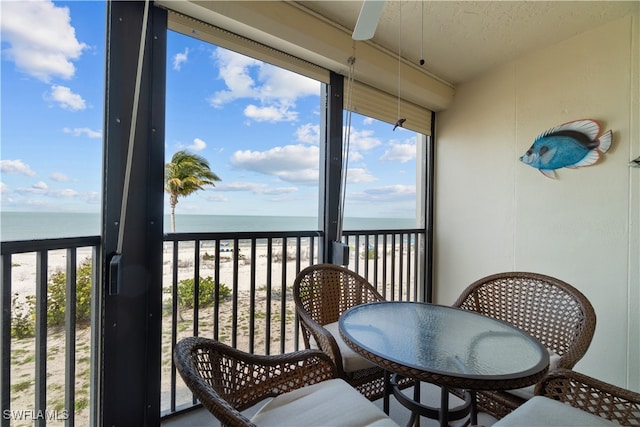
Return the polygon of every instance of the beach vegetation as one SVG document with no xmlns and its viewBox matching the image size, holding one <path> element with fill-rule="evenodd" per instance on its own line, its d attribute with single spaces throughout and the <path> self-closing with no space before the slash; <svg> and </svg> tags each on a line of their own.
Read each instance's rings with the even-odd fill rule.
<svg viewBox="0 0 640 427">
<path fill-rule="evenodd" d="M 208 161 L 203 157 L 185 150 L 181 150 L 174 153 L 170 162 L 165 165 L 165 190 L 170 196 L 170 209 L 171 231 L 175 233 L 175 206 L 177 205 L 179 197 L 185 197 L 199 190 L 202 190 L 207 185 L 215 186 L 214 182 L 222 180 L 215 173 L 211 171 Z"/>
<path fill-rule="evenodd" d="M 368 248 L 366 252 L 364 252 L 364 251 L 360 253 L 360 258 L 364 260 L 365 259 L 371 260 L 375 259 L 375 249 L 373 248 Z"/>
<path fill-rule="evenodd" d="M 65 409 L 65 403 L 63 399 L 60 399 L 53 401 L 51 404 L 53 410 L 56 411 L 61 411 Z"/>
<path fill-rule="evenodd" d="M 31 380 L 27 380 L 19 383 L 13 384 L 11 387 L 11 391 L 15 393 L 21 392 L 27 390 L 32 386 L 32 382 Z"/>
<path fill-rule="evenodd" d="M 226 284 L 222 283 L 218 286 L 210 275 L 206 277 L 200 277 L 199 281 L 198 298 L 199 307 L 207 307 L 212 305 L 215 301 L 215 295 L 216 287 L 218 287 L 219 296 L 221 300 L 231 296 L 231 290 Z M 185 308 L 193 308 L 195 300 L 194 295 L 195 284 L 193 278 L 182 279 L 178 284 L 178 305 Z"/>
<path fill-rule="evenodd" d="M 35 332 L 35 317 L 31 312 L 31 305 L 28 298 L 27 301 L 27 309 L 18 309 L 16 308 L 23 305 L 19 301 L 19 294 L 15 293 L 12 298 L 12 304 L 11 331 L 11 335 L 13 338 L 20 339 L 33 337 Z"/>
<path fill-rule="evenodd" d="M 24 365 L 29 363 L 33 363 L 35 360 L 35 354 L 32 352 L 28 352 L 23 350 L 23 352 L 19 354 L 25 357 L 23 359 L 19 359 L 16 355 L 14 355 L 15 351 L 12 351 L 12 356 L 14 360 L 11 361 L 17 365 Z"/>
<path fill-rule="evenodd" d="M 47 287 L 47 323 L 49 327 L 65 325 L 67 295 L 66 288 L 67 276 L 65 272 L 59 271 L 51 275 Z M 76 324 L 88 326 L 90 322 L 91 314 L 92 264 L 91 259 L 87 258 L 79 264 L 76 274 Z M 14 294 L 12 301 L 12 308 L 11 337 L 18 339 L 33 337 L 35 333 L 36 299 L 34 295 L 27 295 L 23 304 L 18 299 L 18 294 Z"/>
<path fill-rule="evenodd" d="M 81 410 L 89 407 L 89 399 L 87 398 L 82 398 L 80 399 L 76 399 L 74 406 L 76 411 L 80 411 Z"/>
<path fill-rule="evenodd" d="M 66 312 L 66 301 L 68 297 L 66 290 L 66 273 L 59 271 L 52 275 L 48 285 L 47 316 L 47 320 L 48 326 L 57 326 L 64 325 Z M 88 325 L 91 318 L 91 299 L 92 277 L 92 264 L 91 259 L 87 258 L 80 263 L 76 275 L 76 323 L 81 324 Z"/>
</svg>

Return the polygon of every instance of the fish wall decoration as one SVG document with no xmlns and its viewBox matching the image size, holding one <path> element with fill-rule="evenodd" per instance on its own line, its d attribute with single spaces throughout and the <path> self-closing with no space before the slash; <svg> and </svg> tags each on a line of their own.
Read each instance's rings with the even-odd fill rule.
<svg viewBox="0 0 640 427">
<path fill-rule="evenodd" d="M 563 167 L 574 168 L 593 165 L 600 159 L 602 154 L 607 152 L 612 142 L 612 130 L 600 134 L 601 126 L 596 120 L 585 119 L 565 123 L 550 129 L 538 136 L 529 149 L 520 159 L 524 163 L 539 170 L 544 175 L 550 178 L 556 179 L 555 170 Z"/>
</svg>

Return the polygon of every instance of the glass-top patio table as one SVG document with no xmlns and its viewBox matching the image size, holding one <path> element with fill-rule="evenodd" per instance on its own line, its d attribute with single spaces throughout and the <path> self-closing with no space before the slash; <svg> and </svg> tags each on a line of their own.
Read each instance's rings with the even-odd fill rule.
<svg viewBox="0 0 640 427">
<path fill-rule="evenodd" d="M 468 390 L 504 390 L 522 388 L 536 383 L 546 374 L 549 364 L 549 355 L 543 345 L 527 333 L 504 322 L 473 312 L 451 307 L 425 303 L 403 302 L 377 302 L 357 306 L 350 309 L 340 317 L 339 328 L 342 338 L 354 351 L 383 368 L 387 371 L 384 409 L 388 414 L 388 400 L 391 390 L 401 403 L 411 409 L 414 417 L 418 414 L 440 420 L 440 425 L 447 425 L 449 418 L 457 419 L 471 412 L 472 423 L 476 423 L 474 392 L 468 393 L 465 405 L 450 412 L 448 406 L 449 388 Z M 414 400 L 408 399 L 390 380 L 391 373 L 416 380 L 416 393 L 419 388 L 419 380 L 442 386 L 440 408 L 425 407 L 419 403 L 419 394 L 414 395 Z"/>
</svg>

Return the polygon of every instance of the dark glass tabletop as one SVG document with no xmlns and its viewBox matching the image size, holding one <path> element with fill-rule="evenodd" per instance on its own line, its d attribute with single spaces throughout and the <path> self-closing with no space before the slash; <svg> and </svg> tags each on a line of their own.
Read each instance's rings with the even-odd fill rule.
<svg viewBox="0 0 640 427">
<path fill-rule="evenodd" d="M 340 331 L 346 343 L 360 354 L 392 372 L 440 384 L 475 389 L 503 389 L 523 387 L 537 382 L 546 372 L 549 362 L 548 352 L 537 340 L 524 332 L 504 322 L 472 312 L 450 307 L 423 303 L 401 302 L 380 302 L 357 306 L 345 312 L 339 320 Z"/>
</svg>

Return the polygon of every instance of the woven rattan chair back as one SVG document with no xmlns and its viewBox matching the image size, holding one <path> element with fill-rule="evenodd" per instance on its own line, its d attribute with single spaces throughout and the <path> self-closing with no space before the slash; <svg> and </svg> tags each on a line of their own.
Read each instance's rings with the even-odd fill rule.
<svg viewBox="0 0 640 427">
<path fill-rule="evenodd" d="M 335 367 L 326 354 L 316 350 L 306 350 L 278 355 L 254 355 L 235 349 L 215 340 L 199 337 L 189 337 L 178 342 L 174 349 L 173 357 L 176 368 L 188 387 L 207 410 L 217 418 L 223 426 L 244 427 L 255 425 L 240 412 L 268 398 L 294 390 L 308 384 L 318 383 L 336 377 Z"/>
<path fill-rule="evenodd" d="M 591 342 L 595 330 L 596 318 L 592 305 L 582 293 L 572 286 L 558 279 L 540 274 L 524 272 L 511 272 L 492 275 L 479 280 L 470 285 L 455 302 L 454 306 L 473 311 L 507 322 L 527 332 L 539 340 L 544 346 L 560 356 L 558 367 L 571 368 L 584 356 Z"/>
<path fill-rule="evenodd" d="M 316 322 L 321 325 L 337 322 L 341 314 L 348 309 L 368 302 L 383 301 L 383 296 L 365 279 L 356 273 L 341 266 L 329 264 L 318 264 L 306 268 L 299 273 L 295 280 L 293 293 L 296 305 L 307 314 Z"/>
<path fill-rule="evenodd" d="M 559 356 L 557 368 L 572 368 L 585 354 L 592 340 L 596 323 L 596 315 L 590 302 L 581 292 L 564 281 L 545 275 L 527 272 L 507 272 L 488 276 L 478 280 L 466 288 L 454 304 L 455 307 L 477 312 L 509 323 L 527 332 L 538 340 L 547 348 Z M 479 406 L 499 419 L 525 401 L 503 392 L 478 393 Z"/>
<path fill-rule="evenodd" d="M 549 374 L 536 386 L 536 394 L 560 401 L 576 408 L 593 414 L 624 426 L 640 426 L 640 393 L 619 387 L 575 371 L 567 369 L 559 369 Z"/>
<path fill-rule="evenodd" d="M 337 322 L 341 314 L 352 307 L 371 302 L 384 301 L 383 296 L 365 279 L 356 273 L 344 267 L 331 264 L 316 264 L 303 269 L 296 277 L 293 288 L 293 295 L 305 346 L 311 348 L 311 338 L 319 348 L 330 356 L 336 365 L 339 376 L 344 379 L 370 399 L 375 399 L 383 395 L 383 371 L 378 367 L 348 373 L 344 371 L 341 354 L 335 339 L 323 326 Z"/>
</svg>

